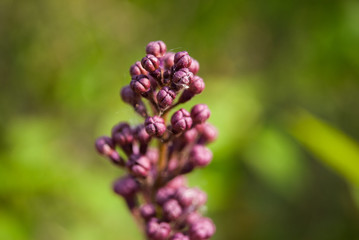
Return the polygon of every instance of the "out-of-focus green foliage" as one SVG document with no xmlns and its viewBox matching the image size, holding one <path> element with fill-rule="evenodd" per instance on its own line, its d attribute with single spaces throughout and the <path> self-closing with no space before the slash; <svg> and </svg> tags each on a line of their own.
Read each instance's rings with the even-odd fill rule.
<svg viewBox="0 0 359 240">
<path fill-rule="evenodd" d="M 149 41 L 162 39 L 172 51 L 188 50 L 202 65 L 199 74 L 206 82 L 206 90 L 183 107 L 188 109 L 197 102 L 207 103 L 212 111 L 210 122 L 219 128 L 219 140 L 211 145 L 215 157 L 210 166 L 189 175 L 191 185 L 200 187 L 208 191 L 208 215 L 213 218 L 217 226 L 217 233 L 213 239 L 245 240 L 296 239 L 320 240 L 359 239 L 358 185 L 359 96 L 359 4 L 356 0 L 302 1 L 234 1 L 192 0 L 176 1 L 58 0 L 2 0 L 0 4 L 0 160 L 0 239 L 22 240 L 143 239 L 122 200 L 111 192 L 111 182 L 123 173 L 96 154 L 93 148 L 94 139 L 98 136 L 108 134 L 113 124 L 125 120 L 135 124 L 141 121 L 130 108 L 121 102 L 118 93 L 120 88 L 129 83 L 128 67 L 144 55 L 145 46 Z M 304 109 L 308 114 L 298 114 L 297 108 Z"/>
</svg>

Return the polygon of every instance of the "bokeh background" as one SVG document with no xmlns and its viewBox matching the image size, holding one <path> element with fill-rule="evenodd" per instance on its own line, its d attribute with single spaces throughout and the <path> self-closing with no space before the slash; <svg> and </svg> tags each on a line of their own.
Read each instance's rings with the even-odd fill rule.
<svg viewBox="0 0 359 240">
<path fill-rule="evenodd" d="M 119 89 L 130 81 L 128 70 L 130 65 L 144 56 L 145 46 L 149 41 L 163 40 L 172 51 L 186 50 L 201 63 L 200 74 L 206 82 L 207 89 L 190 103 L 207 103 L 213 112 L 210 122 L 217 126 L 220 133 L 218 141 L 210 146 L 214 153 L 214 159 L 209 168 L 190 174 L 190 185 L 204 188 L 209 194 L 207 215 L 213 218 L 217 226 L 217 233 L 213 239 L 277 240 L 281 239 L 312 240 L 359 239 L 359 2 L 355 0 L 244 1 L 187 0 L 183 1 L 53 0 L 0 0 L 0 7 L 0 111 L 0 240 L 95 240 L 142 239 L 123 201 L 111 192 L 111 182 L 123 173 L 96 154 L 93 145 L 95 137 L 109 133 L 111 127 L 120 120 L 141 121 L 130 108 L 122 103 L 119 96 Z"/>
</svg>

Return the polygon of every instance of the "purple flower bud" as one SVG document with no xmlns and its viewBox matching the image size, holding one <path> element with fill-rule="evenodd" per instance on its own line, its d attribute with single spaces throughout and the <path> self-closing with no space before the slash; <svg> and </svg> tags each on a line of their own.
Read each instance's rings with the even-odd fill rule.
<svg viewBox="0 0 359 240">
<path fill-rule="evenodd" d="M 192 205 L 197 197 L 197 191 L 193 188 L 181 188 L 177 190 L 176 198 L 180 204 L 184 207 L 188 207 Z"/>
<path fill-rule="evenodd" d="M 176 67 L 176 69 L 187 68 L 191 67 L 192 59 L 189 55 L 188 52 L 184 51 L 180 51 L 182 52 L 177 52 L 174 57 L 174 63 Z"/>
<path fill-rule="evenodd" d="M 168 87 L 164 87 L 158 92 L 157 97 L 157 101 L 159 106 L 163 109 L 164 109 L 171 105 L 176 96 L 176 93 Z"/>
<path fill-rule="evenodd" d="M 114 192 L 124 197 L 124 198 L 128 198 L 134 195 L 139 189 L 139 185 L 133 177 L 129 176 L 125 176 L 125 177 L 119 179 L 114 182 L 113 186 Z"/>
<path fill-rule="evenodd" d="M 192 62 L 189 68 L 189 69 L 194 75 L 198 73 L 197 72 L 199 71 L 199 65 L 198 61 L 192 58 Z"/>
<path fill-rule="evenodd" d="M 133 77 L 130 83 L 130 85 L 133 91 L 139 94 L 141 94 L 145 93 L 149 91 L 151 87 L 151 82 L 147 76 L 145 75 L 138 75 Z"/>
<path fill-rule="evenodd" d="M 132 105 L 136 102 L 139 97 L 132 89 L 130 86 L 126 86 L 121 89 L 121 93 L 120 94 L 123 101 Z"/>
<path fill-rule="evenodd" d="M 216 229 L 214 224 L 211 219 L 207 218 L 202 218 L 190 226 L 189 231 L 190 239 L 193 240 L 205 240 L 210 238 L 215 233 Z"/>
<path fill-rule="evenodd" d="M 193 120 L 194 123 L 199 124 L 204 123 L 210 116 L 210 111 L 207 105 L 203 104 L 196 104 L 191 110 L 191 116 Z"/>
<path fill-rule="evenodd" d="M 161 187 L 157 192 L 156 197 L 156 201 L 159 205 L 163 205 L 163 204 L 174 196 L 176 192 L 176 190 L 172 188 L 166 187 Z"/>
<path fill-rule="evenodd" d="M 164 42 L 162 41 L 153 41 L 149 43 L 148 44 L 146 47 L 146 53 L 149 54 L 153 55 L 158 58 L 159 58 L 165 55 L 167 48 Z"/>
<path fill-rule="evenodd" d="M 195 193 L 196 191 L 196 196 L 198 196 L 194 200 L 193 204 L 198 207 L 198 206 L 202 206 L 202 205 L 206 204 L 207 200 L 207 194 L 203 191 L 197 188 L 194 188 Z"/>
<path fill-rule="evenodd" d="M 174 113 L 171 118 L 172 130 L 173 128 L 174 133 L 178 133 L 182 132 L 191 128 L 192 124 L 192 120 L 190 116 L 189 112 L 182 108 Z"/>
<path fill-rule="evenodd" d="M 171 228 L 169 224 L 165 222 L 158 223 L 158 219 L 154 218 L 152 218 L 147 224 L 146 228 L 146 232 L 148 236 L 151 240 L 165 240 L 169 237 L 171 230 Z"/>
<path fill-rule="evenodd" d="M 189 86 L 191 83 L 193 77 L 193 73 L 188 70 L 188 68 L 182 68 L 174 73 L 173 78 L 173 83 L 177 85 L 178 86 Z"/>
<path fill-rule="evenodd" d="M 180 103 L 184 103 L 192 99 L 196 94 L 189 89 L 185 89 L 182 93 L 178 101 Z"/>
<path fill-rule="evenodd" d="M 173 199 L 171 199 L 167 201 L 163 204 L 163 210 L 164 214 L 167 219 L 172 221 L 177 219 L 182 213 L 182 209 L 177 200 Z"/>
<path fill-rule="evenodd" d="M 187 185 L 187 181 L 185 177 L 181 175 L 179 176 L 178 176 L 173 179 L 166 184 L 166 187 L 173 188 L 173 189 L 177 189 L 181 187 L 185 187 Z"/>
<path fill-rule="evenodd" d="M 145 126 L 147 133 L 151 136 L 155 136 L 160 137 L 165 133 L 166 129 L 166 127 L 164 119 L 158 116 L 154 116 L 152 117 L 148 117 L 145 121 Z"/>
<path fill-rule="evenodd" d="M 119 145 L 119 146 L 124 147 L 133 143 L 134 137 L 132 131 L 130 127 L 127 123 L 121 122 L 120 123 L 116 125 L 113 127 L 111 132 L 113 140 Z"/>
<path fill-rule="evenodd" d="M 146 144 L 151 140 L 151 136 L 149 136 L 145 129 L 145 126 L 142 124 L 141 124 L 137 126 L 135 130 L 135 136 L 138 141 L 142 144 Z"/>
<path fill-rule="evenodd" d="M 194 76 L 190 85 L 189 84 L 189 88 L 193 93 L 198 94 L 200 94 L 204 89 L 205 88 L 205 84 L 202 78 L 198 76 Z"/>
<path fill-rule="evenodd" d="M 133 154 L 134 155 L 131 155 L 129 160 L 127 163 L 128 166 L 131 170 L 134 175 L 138 177 L 147 177 L 149 173 L 151 168 L 151 164 L 149 159 L 145 156 L 141 155 L 137 155 Z"/>
<path fill-rule="evenodd" d="M 177 233 L 173 235 L 170 239 L 171 240 L 190 240 L 190 238 L 182 233 Z"/>
<path fill-rule="evenodd" d="M 175 53 L 171 52 L 167 52 L 164 57 L 163 60 L 164 67 L 167 69 L 170 69 L 174 64 L 174 59 Z"/>
<path fill-rule="evenodd" d="M 123 164 L 123 160 L 119 155 L 117 151 L 115 150 L 115 146 L 114 141 L 110 138 L 106 136 L 105 136 L 97 138 L 95 145 L 95 146 L 97 150 L 100 154 L 108 157 L 116 164 Z"/>
<path fill-rule="evenodd" d="M 150 148 L 147 150 L 147 154 L 146 155 L 149 159 L 152 165 L 155 165 L 158 161 L 159 153 L 158 155 L 158 150 L 155 148 Z"/>
<path fill-rule="evenodd" d="M 191 143 L 195 141 L 198 135 L 198 133 L 196 129 L 194 128 L 192 129 L 191 129 L 185 132 L 182 136 L 183 141 L 188 144 L 189 143 Z"/>
<path fill-rule="evenodd" d="M 188 214 L 185 220 L 185 222 L 189 225 L 191 225 L 198 221 L 200 221 L 198 220 L 202 218 L 202 216 L 197 212 L 192 212 Z"/>
<path fill-rule="evenodd" d="M 146 75 L 149 73 L 142 67 L 141 62 L 138 61 L 130 67 L 130 74 L 133 78 L 133 76 L 142 75 L 140 74 L 144 75 Z"/>
<path fill-rule="evenodd" d="M 195 145 L 190 152 L 189 157 L 190 162 L 195 166 L 202 167 L 204 167 L 208 165 L 211 161 L 213 156 L 211 151 L 209 149 L 202 145 Z"/>
<path fill-rule="evenodd" d="M 148 220 L 152 218 L 153 216 L 154 218 L 156 214 L 156 210 L 154 205 L 152 204 L 145 204 L 140 207 L 140 213 L 142 217 L 146 220 Z"/>
<path fill-rule="evenodd" d="M 198 142 L 198 143 L 203 144 L 209 143 L 214 141 L 217 139 L 218 133 L 217 129 L 212 125 L 208 123 L 202 123 L 204 124 L 197 125 L 196 128 L 200 134 L 200 138 Z"/>
<path fill-rule="evenodd" d="M 142 67 L 149 72 L 152 72 L 159 68 L 160 62 L 158 58 L 151 54 L 147 54 L 141 61 Z"/>
</svg>

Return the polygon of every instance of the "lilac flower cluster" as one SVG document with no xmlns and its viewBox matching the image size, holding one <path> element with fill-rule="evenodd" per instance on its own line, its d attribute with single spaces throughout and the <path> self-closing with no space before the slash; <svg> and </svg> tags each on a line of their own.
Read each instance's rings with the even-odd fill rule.
<svg viewBox="0 0 359 240">
<path fill-rule="evenodd" d="M 162 40 L 148 43 L 146 50 L 147 55 L 141 60 L 132 65 L 130 69 L 131 81 L 129 85 L 122 88 L 121 95 L 123 101 L 131 105 L 138 114 L 144 118 L 144 123 L 133 127 L 125 122 L 120 122 L 112 128 L 111 137 L 103 136 L 98 138 L 95 145 L 99 153 L 109 158 L 113 163 L 126 171 L 127 175 L 115 181 L 113 187 L 115 192 L 124 198 L 131 212 L 145 232 L 147 239 L 160 240 L 200 240 L 209 239 L 215 232 L 215 226 L 211 219 L 202 216 L 200 212 L 207 199 L 206 193 L 197 188 L 188 187 L 184 175 L 196 168 L 206 167 L 212 161 L 212 153 L 205 145 L 215 140 L 217 136 L 217 130 L 210 124 L 206 122 L 210 115 L 210 111 L 206 104 L 197 104 L 189 111 L 182 108 L 174 112 L 167 123 L 167 118 L 170 111 L 179 105 L 188 101 L 204 90 L 205 85 L 202 78 L 196 75 L 199 69 L 199 63 L 185 51 L 175 53 L 166 51 L 166 45 Z M 117 146 L 122 150 L 124 157 L 118 153 Z M 157 142 L 157 147 L 152 143 Z"/>
</svg>

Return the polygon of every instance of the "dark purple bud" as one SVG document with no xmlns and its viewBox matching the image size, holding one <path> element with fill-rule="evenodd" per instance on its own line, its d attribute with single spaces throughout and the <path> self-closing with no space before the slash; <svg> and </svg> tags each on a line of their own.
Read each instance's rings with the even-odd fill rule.
<svg viewBox="0 0 359 240">
<path fill-rule="evenodd" d="M 152 204 L 145 204 L 140 207 L 140 213 L 142 217 L 146 220 L 148 220 L 154 217 L 155 217 L 156 213 L 156 210 L 154 205 Z"/>
<path fill-rule="evenodd" d="M 217 129 L 212 125 L 208 123 L 202 123 L 204 124 L 197 125 L 196 128 L 200 134 L 200 138 L 198 142 L 198 143 L 202 144 L 206 144 L 214 141 L 217 139 L 218 133 Z"/>
<path fill-rule="evenodd" d="M 135 176 L 140 177 L 147 177 L 149 173 L 151 168 L 151 164 L 149 159 L 145 156 L 141 155 L 137 155 L 133 154 L 134 155 L 131 155 L 129 160 L 127 163 L 127 164 L 129 168 Z"/>
<path fill-rule="evenodd" d="M 202 145 L 195 145 L 190 152 L 189 157 L 190 162 L 195 166 L 202 167 L 204 167 L 208 165 L 211 161 L 213 156 L 211 151 L 209 149 Z"/>
<path fill-rule="evenodd" d="M 146 155 L 149 159 L 152 165 L 155 165 L 158 161 L 159 153 L 158 155 L 158 150 L 155 148 L 150 148 L 147 150 L 147 154 Z"/>
<path fill-rule="evenodd" d="M 130 86 L 126 86 L 121 89 L 121 93 L 120 94 L 123 101 L 132 105 L 136 102 L 139 97 L 132 89 Z"/>
<path fill-rule="evenodd" d="M 188 52 L 184 51 L 180 51 L 182 52 L 177 52 L 174 57 L 174 62 L 176 69 L 187 68 L 191 67 L 192 59 L 189 55 Z"/>
<path fill-rule="evenodd" d="M 163 205 L 163 204 L 174 196 L 176 192 L 177 191 L 173 188 L 165 187 L 161 187 L 157 192 L 156 197 L 156 201 L 159 205 Z"/>
<path fill-rule="evenodd" d="M 173 179 L 166 184 L 166 187 L 173 188 L 173 189 L 177 189 L 181 187 L 185 187 L 187 185 L 187 181 L 185 177 L 181 175 L 179 176 L 178 176 Z"/>
<path fill-rule="evenodd" d="M 196 94 L 189 89 L 185 89 L 182 93 L 178 101 L 180 103 L 184 103 L 192 99 Z"/>
<path fill-rule="evenodd" d="M 142 67 L 141 62 L 138 61 L 130 67 L 130 74 L 133 78 L 133 76 L 142 75 L 140 74 L 144 75 L 146 75 L 149 73 Z"/>
<path fill-rule="evenodd" d="M 119 155 L 117 151 L 115 150 L 115 146 L 114 141 L 110 138 L 106 136 L 105 136 L 97 138 L 95 145 L 95 146 L 97 150 L 100 154 L 108 157 L 116 164 L 123 164 L 123 160 Z"/>
<path fill-rule="evenodd" d="M 162 85 L 167 85 L 171 82 L 172 74 L 172 70 L 165 70 L 163 74 Z"/>
<path fill-rule="evenodd" d="M 214 224 L 211 219 L 207 218 L 202 218 L 195 222 L 194 224 L 190 225 L 189 231 L 190 239 L 193 240 L 205 240 L 210 238 L 215 233 L 216 229 Z"/>
<path fill-rule="evenodd" d="M 190 85 L 193 77 L 193 73 L 188 70 L 188 68 L 182 68 L 174 73 L 173 78 L 173 80 L 172 78 L 174 84 L 185 87 Z"/>
<path fill-rule="evenodd" d="M 130 85 L 133 91 L 139 94 L 141 94 L 145 93 L 149 91 L 151 87 L 151 82 L 147 76 L 145 75 L 138 75 L 133 77 L 130 83 Z"/>
<path fill-rule="evenodd" d="M 197 212 L 192 212 L 188 214 L 185 220 L 185 222 L 189 225 L 191 225 L 200 220 L 203 217 Z"/>
<path fill-rule="evenodd" d="M 204 89 L 205 88 L 205 84 L 202 78 L 198 76 L 194 76 L 190 85 L 189 84 L 189 88 L 193 93 L 198 94 L 200 94 Z"/>
<path fill-rule="evenodd" d="M 119 145 L 119 146 L 124 147 L 133 143 L 134 137 L 132 131 L 130 127 L 127 123 L 121 122 L 113 127 L 111 132 L 113 140 Z"/>
<path fill-rule="evenodd" d="M 149 136 L 145 129 L 145 126 L 142 124 L 141 124 L 137 126 L 135 130 L 135 136 L 138 141 L 142 144 L 146 144 L 151 140 L 151 136 Z"/>
<path fill-rule="evenodd" d="M 141 61 L 142 67 L 149 72 L 152 72 L 159 68 L 160 63 L 159 59 L 155 57 L 155 56 L 151 54 L 147 54 Z"/>
<path fill-rule="evenodd" d="M 159 58 L 165 55 L 167 49 L 165 43 L 162 41 L 153 41 L 149 43 L 148 44 L 146 47 L 146 53 L 149 54 L 153 55 L 158 58 Z"/>
<path fill-rule="evenodd" d="M 170 69 L 174 64 L 174 59 L 175 53 L 171 52 L 167 52 L 169 53 L 166 53 L 163 59 L 163 63 L 165 68 L 168 69 Z"/>
<path fill-rule="evenodd" d="M 145 127 L 147 132 L 150 136 L 154 136 L 161 137 L 165 132 L 166 131 L 166 127 L 164 119 L 158 116 L 153 116 L 155 117 L 148 117 L 145 121 Z"/>
<path fill-rule="evenodd" d="M 197 72 L 199 71 L 199 65 L 198 61 L 192 58 L 192 62 L 189 68 L 189 69 L 194 75 L 198 73 Z"/>
<path fill-rule="evenodd" d="M 152 218 L 147 224 L 146 228 L 146 232 L 148 236 L 151 240 L 165 240 L 169 237 L 171 230 L 171 228 L 169 224 L 165 222 L 158 223 L 158 219 L 154 218 Z"/>
<path fill-rule="evenodd" d="M 182 132 L 191 128 L 192 124 L 192 119 L 190 115 L 186 110 L 182 108 L 174 113 L 171 118 L 172 130 L 175 132 L 173 133 L 178 133 Z"/>
<path fill-rule="evenodd" d="M 180 205 L 177 200 L 173 199 L 171 199 L 167 201 L 163 204 L 163 211 L 166 218 L 171 221 L 176 220 L 182 213 L 182 209 Z"/>
<path fill-rule="evenodd" d="M 168 87 L 164 87 L 158 92 L 157 97 L 157 101 L 159 105 L 162 109 L 164 109 L 171 105 L 176 96 L 176 93 Z"/>
<path fill-rule="evenodd" d="M 193 205 L 194 202 L 197 197 L 197 191 L 193 188 L 181 188 L 177 190 L 176 198 L 181 205 L 181 206 L 185 207 L 185 208 L 190 206 Z"/>
<path fill-rule="evenodd" d="M 207 105 L 203 104 L 196 104 L 191 110 L 191 116 L 193 120 L 194 123 L 199 124 L 204 123 L 210 116 L 210 111 Z"/>
<path fill-rule="evenodd" d="M 145 105 L 139 98 L 138 102 L 134 103 L 133 105 L 134 109 L 140 116 L 145 117 L 147 116 L 147 110 Z"/>
<path fill-rule="evenodd" d="M 119 179 L 114 182 L 113 186 L 114 192 L 124 197 L 124 198 L 128 198 L 134 195 L 139 189 L 139 185 L 133 177 L 129 176 L 125 176 L 125 177 Z"/>
<path fill-rule="evenodd" d="M 175 234 L 169 239 L 172 240 L 190 240 L 190 238 L 182 233 L 181 234 L 180 232 Z"/>
</svg>

